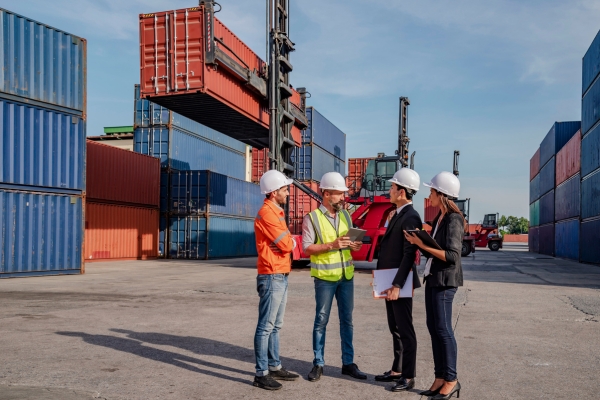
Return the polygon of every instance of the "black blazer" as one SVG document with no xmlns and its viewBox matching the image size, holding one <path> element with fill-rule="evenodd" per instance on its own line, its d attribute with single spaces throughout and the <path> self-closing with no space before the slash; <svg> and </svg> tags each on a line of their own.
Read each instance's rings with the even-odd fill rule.
<svg viewBox="0 0 600 400">
<path fill-rule="evenodd" d="M 430 271 L 430 275 L 423 279 L 429 287 L 458 287 L 463 285 L 463 275 L 461 263 L 461 255 L 462 243 L 464 235 L 464 221 L 462 215 L 455 213 L 445 214 L 434 237 L 435 240 L 445 252 L 446 262 L 434 257 Z M 440 216 L 439 212 L 432 224 L 432 229 L 434 229 Z"/>
<path fill-rule="evenodd" d="M 418 247 L 412 244 L 405 239 L 403 231 L 411 229 L 422 229 L 422 222 L 420 216 L 414 209 L 411 203 L 404 207 L 400 212 L 393 217 L 388 226 L 385 234 L 381 240 L 377 264 L 377 269 L 388 269 L 397 268 L 399 269 L 393 282 L 394 286 L 404 287 L 411 269 L 413 272 L 413 288 L 417 288 L 421 287 L 415 262 L 416 254 Z"/>
</svg>

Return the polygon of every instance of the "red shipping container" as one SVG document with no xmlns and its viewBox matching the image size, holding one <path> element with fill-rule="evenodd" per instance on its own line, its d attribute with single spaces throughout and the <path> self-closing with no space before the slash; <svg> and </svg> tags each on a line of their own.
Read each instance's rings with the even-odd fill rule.
<svg viewBox="0 0 600 400">
<path fill-rule="evenodd" d="M 268 149 L 260 149 L 252 148 L 252 166 L 251 181 L 254 183 L 259 183 L 261 177 L 264 173 L 270 169 L 269 164 L 269 160 L 267 156 Z"/>
<path fill-rule="evenodd" d="M 565 145 L 556 155 L 556 187 L 560 184 L 576 174 L 580 171 L 581 163 L 581 133 L 579 130 Z"/>
<path fill-rule="evenodd" d="M 532 158 L 530 160 L 530 182 L 540 171 L 540 148 L 538 148 L 536 152 Z"/>
<path fill-rule="evenodd" d="M 302 219 L 307 214 L 319 207 L 320 203 L 308 195 L 303 192 L 294 185 L 290 185 L 289 208 L 289 214 L 290 220 L 297 219 Z M 319 188 L 319 183 L 314 181 L 306 181 L 302 183 L 320 195 L 322 194 Z"/>
<path fill-rule="evenodd" d="M 87 140 L 86 193 L 88 199 L 119 203 L 127 203 L 159 207 L 160 197 L 160 159 L 107 145 L 89 140 Z"/>
<path fill-rule="evenodd" d="M 347 186 L 350 190 L 348 192 L 349 196 L 352 196 L 359 192 L 361 187 L 368 164 L 369 161 L 375 158 L 349 158 L 348 161 L 348 175 L 346 179 Z"/>
<path fill-rule="evenodd" d="M 431 224 L 439 212 L 441 208 L 432 206 L 430 201 L 429 198 L 425 198 L 424 201 L 424 211 L 425 217 L 423 222 L 428 224 L 431 225 Z"/>
<path fill-rule="evenodd" d="M 158 257 L 159 209 L 114 204 L 98 203 L 87 201 L 85 215 L 85 231 L 84 254 L 85 261 L 102 261 L 110 259 L 149 259 Z"/>
</svg>

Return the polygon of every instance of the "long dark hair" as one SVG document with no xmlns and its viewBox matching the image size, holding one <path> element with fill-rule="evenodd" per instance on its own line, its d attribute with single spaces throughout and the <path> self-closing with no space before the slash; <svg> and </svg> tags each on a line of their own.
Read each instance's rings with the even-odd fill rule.
<svg viewBox="0 0 600 400">
<path fill-rule="evenodd" d="M 458 207 L 445 193 L 437 192 L 440 197 L 440 208 L 443 213 L 447 214 L 458 213 L 463 219 L 465 233 L 468 231 L 468 224 L 464 217 L 464 216 Z"/>
</svg>

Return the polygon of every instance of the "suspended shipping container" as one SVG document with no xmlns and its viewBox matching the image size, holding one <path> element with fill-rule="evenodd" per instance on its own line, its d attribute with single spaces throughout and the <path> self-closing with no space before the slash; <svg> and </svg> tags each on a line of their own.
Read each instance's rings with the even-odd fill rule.
<svg viewBox="0 0 600 400">
<path fill-rule="evenodd" d="M 540 198 L 540 174 L 537 174 L 531 182 L 530 180 L 530 204 L 534 202 Z"/>
<path fill-rule="evenodd" d="M 539 224 L 542 225 L 554 222 L 555 214 L 555 197 L 554 190 L 553 190 L 541 197 L 539 201 L 539 205 L 540 215 Z"/>
<path fill-rule="evenodd" d="M 580 213 L 581 193 L 581 186 L 580 175 L 577 174 L 555 188 L 555 220 L 558 221 L 572 218 L 579 217 Z"/>
<path fill-rule="evenodd" d="M 530 160 L 530 181 L 539 173 L 540 169 L 540 148 L 538 148 L 535 153 L 533 157 Z"/>
<path fill-rule="evenodd" d="M 169 170 L 209 170 L 243 180 L 246 176 L 246 165 L 245 152 L 238 152 L 229 148 L 216 144 L 202 137 L 193 134 L 174 126 L 168 127 L 136 128 L 134 134 L 134 151 L 140 153 L 160 158 L 162 168 Z"/>
<path fill-rule="evenodd" d="M 318 146 L 337 158 L 344 160 L 346 159 L 346 134 L 328 120 L 313 107 L 306 107 L 306 113 L 308 120 L 308 128 L 302 131 L 302 144 L 312 144 Z"/>
<path fill-rule="evenodd" d="M 596 36 L 585 54 L 583 58 L 582 65 L 582 96 L 583 96 L 597 77 L 600 72 L 600 31 Z"/>
<path fill-rule="evenodd" d="M 373 160 L 375 158 L 349 158 L 348 161 L 348 175 L 346 179 L 346 184 L 349 189 L 348 195 L 351 196 L 359 195 L 366 172 L 369 161 Z"/>
<path fill-rule="evenodd" d="M 584 177 L 596 170 L 600 167 L 600 125 L 586 134 L 582 139 L 581 146 L 581 176 Z"/>
<path fill-rule="evenodd" d="M 150 259 L 158 257 L 159 211 L 155 208 L 139 207 L 127 205 L 98 203 L 87 201 L 85 217 L 85 261 L 95 261 L 113 259 Z"/>
<path fill-rule="evenodd" d="M 42 192 L 52 188 L 72 191 L 79 195 L 85 188 L 85 121 L 80 117 L 17 102 L 0 99 L 0 182 L 4 184 L 32 186 L 39 186 Z"/>
<path fill-rule="evenodd" d="M 539 188 L 539 192 L 540 196 L 542 196 L 551 190 L 555 187 L 555 158 L 553 157 L 541 168 L 540 175 Z"/>
<path fill-rule="evenodd" d="M 581 134 L 579 130 L 565 145 L 556 155 L 556 187 L 571 177 L 580 172 L 581 160 Z"/>
<path fill-rule="evenodd" d="M 540 248 L 539 245 L 539 227 L 531 227 L 528 232 L 528 240 L 529 250 L 530 252 L 539 253 Z"/>
<path fill-rule="evenodd" d="M 259 185 L 229 177 L 209 171 L 173 171 L 170 177 L 170 204 L 169 213 L 183 215 L 196 214 L 218 214 L 254 218 L 264 203 L 265 195 L 261 193 Z"/>
<path fill-rule="evenodd" d="M 156 158 L 87 140 L 87 198 L 89 199 L 151 206 L 155 208 L 159 207 L 160 189 L 160 161 Z"/>
<path fill-rule="evenodd" d="M 565 258 L 579 261 L 579 243 L 580 223 L 578 218 L 569 220 L 558 222 L 555 226 L 555 253 L 556 257 Z"/>
<path fill-rule="evenodd" d="M 540 201 L 538 200 L 531 204 L 530 205 L 530 212 L 529 225 L 530 227 L 534 227 L 539 226 L 540 222 Z"/>
<path fill-rule="evenodd" d="M 584 219 L 600 216 L 600 168 L 593 173 L 584 178 L 581 182 L 581 218 Z"/>
<path fill-rule="evenodd" d="M 543 167 L 574 135 L 577 131 L 581 129 L 581 121 L 570 121 L 568 122 L 555 122 L 542 142 L 540 146 L 540 166 Z"/>
<path fill-rule="evenodd" d="M 236 257 L 251 257 L 257 255 L 253 218 L 240 218 L 225 216 L 208 215 L 208 218 L 196 216 L 172 216 L 169 221 L 169 258 L 192 259 L 206 259 Z"/>
<path fill-rule="evenodd" d="M 24 276 L 68 274 L 82 274 L 83 210 L 83 197 L 65 194 L 0 190 L 0 259 L 0 278 Z"/>
<path fill-rule="evenodd" d="M 87 70 L 86 61 L 87 45 L 86 40 L 4 9 L 0 8 L 0 32 L 2 36 L 0 43 L 0 98 L 32 104 L 60 112 L 74 114 L 85 117 L 86 109 L 86 80 Z"/>
<path fill-rule="evenodd" d="M 554 256 L 555 252 L 555 247 L 554 249 L 555 241 L 555 225 L 553 224 L 543 225 L 539 227 L 539 253 L 545 255 Z"/>
<path fill-rule="evenodd" d="M 600 219 L 594 219 L 586 221 L 582 221 L 580 231 L 580 239 L 579 243 L 580 247 L 580 262 L 600 264 L 600 248 L 599 244 L 600 240 Z"/>
<path fill-rule="evenodd" d="M 296 179 L 303 181 L 315 181 L 319 182 L 324 174 L 328 172 L 338 172 L 345 176 L 345 161 L 335 157 L 326 151 L 315 145 L 304 145 L 301 147 L 295 148 L 292 157 L 292 161 L 294 162 Z"/>
<path fill-rule="evenodd" d="M 599 81 L 595 81 L 582 99 L 581 108 L 581 119 L 582 117 L 581 126 L 581 130 L 584 135 L 592 128 L 593 128 L 600 119 L 600 86 Z"/>
</svg>

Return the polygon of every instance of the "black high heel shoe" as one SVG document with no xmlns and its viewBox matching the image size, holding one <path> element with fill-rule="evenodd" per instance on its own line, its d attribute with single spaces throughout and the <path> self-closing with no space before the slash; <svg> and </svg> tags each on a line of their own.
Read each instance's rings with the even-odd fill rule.
<svg viewBox="0 0 600 400">
<path fill-rule="evenodd" d="M 457 400 L 460 396 L 461 385 L 460 384 L 457 380 L 457 382 L 453 389 L 448 394 L 444 395 L 440 393 L 438 393 L 434 398 L 433 396 L 433 400 L 447 400 L 451 399 L 456 392 L 457 396 Z"/>
<path fill-rule="evenodd" d="M 428 390 L 420 392 L 419 395 L 424 396 L 430 397 L 438 395 L 440 391 L 443 386 L 443 383 L 438 389 L 434 390 Z"/>
</svg>

